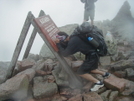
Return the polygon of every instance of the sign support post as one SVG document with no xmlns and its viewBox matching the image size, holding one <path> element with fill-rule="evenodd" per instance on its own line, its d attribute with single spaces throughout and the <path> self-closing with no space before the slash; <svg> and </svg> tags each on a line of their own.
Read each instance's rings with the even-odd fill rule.
<svg viewBox="0 0 134 101">
<path fill-rule="evenodd" d="M 72 70 L 68 64 L 63 57 L 58 54 L 58 49 L 56 45 L 53 41 L 54 38 L 56 38 L 56 34 L 60 31 L 59 30 L 55 24 L 52 20 L 49 15 L 47 15 L 34 19 L 32 23 L 35 28 L 37 28 L 37 30 L 40 35 L 46 44 L 50 49 L 55 56 L 59 61 L 61 64 L 63 68 L 69 76 L 71 83 L 70 81 L 71 86 L 75 88 L 76 87 L 81 87 L 82 85 L 82 84 L 79 79 Z"/>
</svg>

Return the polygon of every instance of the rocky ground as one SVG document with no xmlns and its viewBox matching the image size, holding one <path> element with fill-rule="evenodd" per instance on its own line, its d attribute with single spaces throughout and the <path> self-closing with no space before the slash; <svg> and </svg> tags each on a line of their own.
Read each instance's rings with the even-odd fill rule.
<svg viewBox="0 0 134 101">
<path fill-rule="evenodd" d="M 108 55 L 100 59 L 101 64 L 98 68 L 104 71 L 109 71 L 111 74 L 110 78 L 104 79 L 99 75 L 92 75 L 94 76 L 100 80 L 104 81 L 105 86 L 96 92 L 89 92 L 89 89 L 92 87 L 93 83 L 85 80 L 81 78 L 80 79 L 83 85 L 80 87 L 76 86 L 76 87 L 70 85 L 69 77 L 66 73 L 62 68 L 57 59 L 53 58 L 44 59 L 44 58 L 38 55 L 30 54 L 28 58 L 21 61 L 18 61 L 14 72 L 14 76 L 12 78 L 8 79 L 6 78 L 8 72 L 6 71 L 4 72 L 5 68 L 10 64 L 6 62 L 0 62 L 1 70 L 1 74 L 4 73 L 0 77 L 1 77 L 0 82 L 1 80 L 0 89 L 0 101 L 11 101 L 7 99 L 11 99 L 17 101 L 115 101 L 133 101 L 134 99 L 134 55 L 132 51 L 134 46 L 133 47 L 128 44 L 127 45 L 123 43 L 119 46 L 117 47 L 123 47 L 122 53 L 120 53 L 121 51 L 117 52 L 117 54 L 113 55 Z M 74 73 L 81 64 L 82 62 L 81 60 L 77 60 L 74 56 L 69 57 L 65 58 L 68 63 L 74 72 Z M 120 50 L 120 48 L 116 49 Z"/>
</svg>

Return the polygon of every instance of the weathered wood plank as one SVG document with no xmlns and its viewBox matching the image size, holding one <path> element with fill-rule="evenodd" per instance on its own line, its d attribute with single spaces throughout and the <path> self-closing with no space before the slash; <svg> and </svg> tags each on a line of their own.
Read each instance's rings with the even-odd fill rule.
<svg viewBox="0 0 134 101">
<path fill-rule="evenodd" d="M 37 32 L 36 28 L 34 28 L 31 36 L 27 45 L 26 50 L 24 54 L 23 59 L 27 58 L 31 49 L 33 43 L 36 36 Z M 39 17 L 45 15 L 44 11 L 41 10 L 39 14 Z M 32 18 L 31 20 L 33 20 Z"/>
<path fill-rule="evenodd" d="M 10 73 L 8 77 L 11 77 L 12 75 L 17 61 L 22 48 L 24 42 L 27 34 L 30 26 L 31 24 L 30 19 L 32 18 L 31 13 L 32 12 L 29 12 L 26 19 L 22 30 L 19 38 L 14 52 L 12 58 L 11 62 L 10 63 L 9 68 L 11 71 L 11 75 Z"/>
</svg>

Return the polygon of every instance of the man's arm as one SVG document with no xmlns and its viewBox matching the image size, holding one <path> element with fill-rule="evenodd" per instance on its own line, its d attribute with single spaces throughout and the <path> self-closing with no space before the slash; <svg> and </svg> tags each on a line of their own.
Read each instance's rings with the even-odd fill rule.
<svg viewBox="0 0 134 101">
<path fill-rule="evenodd" d="M 67 47 L 65 49 L 60 45 L 62 44 L 58 43 L 56 44 L 59 50 L 59 53 L 63 56 L 65 57 L 73 54 L 77 52 L 78 51 L 78 47 L 77 44 L 78 46 L 77 42 L 76 44 L 74 40 L 69 40 Z"/>
</svg>

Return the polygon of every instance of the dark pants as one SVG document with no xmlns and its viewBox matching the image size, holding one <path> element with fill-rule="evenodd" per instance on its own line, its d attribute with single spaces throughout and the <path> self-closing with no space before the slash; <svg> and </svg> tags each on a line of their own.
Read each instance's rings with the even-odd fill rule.
<svg viewBox="0 0 134 101">
<path fill-rule="evenodd" d="M 86 55 L 86 58 L 82 65 L 81 65 L 77 71 L 78 74 L 80 75 L 84 74 L 89 73 L 93 70 L 97 69 L 98 67 L 99 58 L 98 57 L 96 53 L 92 53 L 88 55 Z"/>
</svg>

